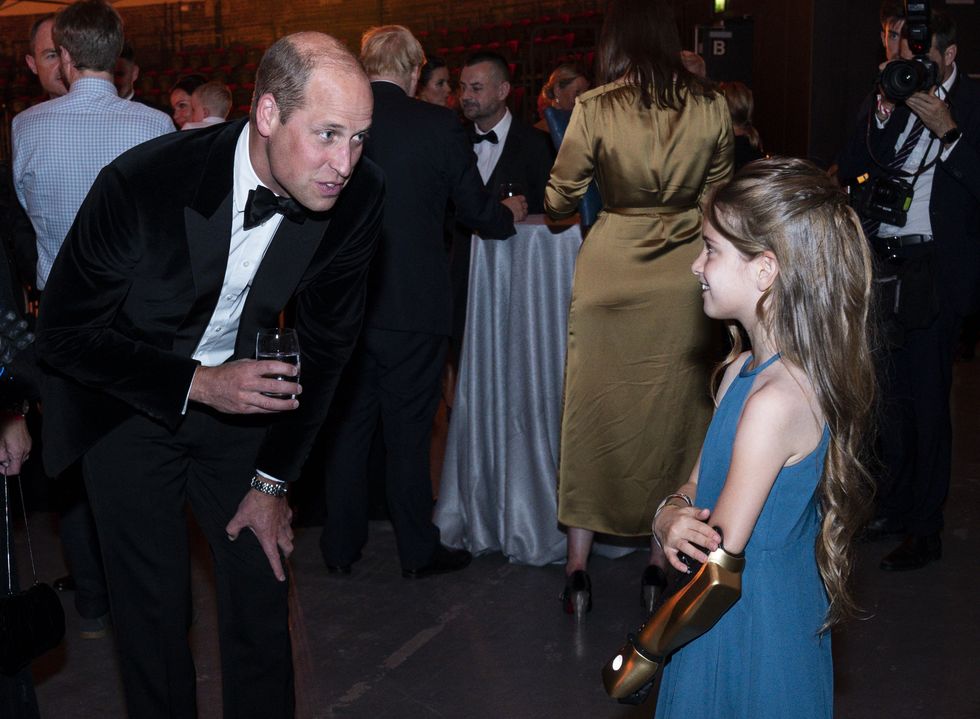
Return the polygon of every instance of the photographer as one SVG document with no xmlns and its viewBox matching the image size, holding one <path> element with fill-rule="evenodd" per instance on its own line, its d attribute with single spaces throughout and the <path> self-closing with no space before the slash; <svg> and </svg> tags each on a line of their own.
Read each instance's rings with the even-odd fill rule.
<svg viewBox="0 0 980 719">
<path fill-rule="evenodd" d="M 869 537 L 904 534 L 904 542 L 881 561 L 882 570 L 913 570 L 941 557 L 942 508 L 949 488 L 951 464 L 951 425 L 949 401 L 954 347 L 961 318 L 974 306 L 980 264 L 977 253 L 980 241 L 980 88 L 956 67 L 956 28 L 946 13 L 923 11 L 923 3 L 908 3 L 920 12 L 906 15 L 900 57 L 885 64 L 877 90 L 840 161 L 840 178 L 851 185 L 852 198 L 876 257 L 876 286 L 883 344 L 879 360 L 881 391 L 878 436 L 881 465 L 875 519 L 869 526 Z"/>
</svg>

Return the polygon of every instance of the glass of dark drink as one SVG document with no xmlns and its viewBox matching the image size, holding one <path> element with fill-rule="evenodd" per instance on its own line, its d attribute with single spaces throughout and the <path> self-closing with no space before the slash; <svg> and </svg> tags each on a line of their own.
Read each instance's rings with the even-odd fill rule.
<svg viewBox="0 0 980 719">
<path fill-rule="evenodd" d="M 260 329 L 257 334 L 256 343 L 256 360 L 274 360 L 294 365 L 298 368 L 296 376 L 291 376 L 275 374 L 268 374 L 263 376 L 285 382 L 299 383 L 300 351 L 298 337 L 296 331 L 290 328 L 274 328 L 270 329 Z M 267 396 L 279 399 L 296 399 L 296 394 L 287 391 L 283 393 L 262 393 Z"/>
<path fill-rule="evenodd" d="M 498 194 L 498 200 L 504 200 L 508 198 L 526 194 L 522 184 L 515 182 L 503 182 L 499 185 Z"/>
</svg>

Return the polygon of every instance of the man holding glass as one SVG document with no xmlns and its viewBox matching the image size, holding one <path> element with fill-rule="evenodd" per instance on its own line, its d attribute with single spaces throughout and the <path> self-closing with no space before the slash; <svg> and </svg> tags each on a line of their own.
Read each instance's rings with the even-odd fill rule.
<svg viewBox="0 0 980 719">
<path fill-rule="evenodd" d="M 54 472 L 81 456 L 103 547 L 129 715 L 141 717 L 194 716 L 196 686 L 189 646 L 189 557 L 184 505 L 188 503 L 212 547 L 217 587 L 225 717 L 289 717 L 295 713 L 284 560 L 293 548 L 286 488 L 297 477 L 328 406 L 341 369 L 350 355 L 363 315 L 367 269 L 379 231 L 384 181 L 376 165 L 359 159 L 373 110 L 369 83 L 356 59 L 336 39 L 317 33 L 298 33 L 275 42 L 260 64 L 249 122 L 224 124 L 193 133 L 174 133 L 136 148 L 105 168 L 85 201 L 51 273 L 38 320 L 38 351 L 53 373 L 46 392 L 45 460 Z M 275 360 L 253 360 L 258 330 L 274 327 L 284 306 L 294 299 L 303 378 L 284 399 L 282 376 L 296 376 L 298 366 Z"/>
</svg>

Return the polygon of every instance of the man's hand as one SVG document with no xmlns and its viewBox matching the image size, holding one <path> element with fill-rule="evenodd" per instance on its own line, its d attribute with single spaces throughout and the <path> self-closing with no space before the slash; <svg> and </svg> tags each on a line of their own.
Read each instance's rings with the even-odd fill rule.
<svg viewBox="0 0 980 719">
<path fill-rule="evenodd" d="M 919 117 L 924 125 L 937 137 L 941 138 L 950 130 L 957 126 L 952 117 L 948 106 L 944 101 L 932 93 L 916 92 L 905 101 L 911 111 Z"/>
<path fill-rule="evenodd" d="M 528 212 L 528 205 L 525 196 L 521 195 L 517 195 L 500 200 L 513 214 L 515 222 L 520 222 L 527 218 Z"/>
<path fill-rule="evenodd" d="M 24 417 L 17 415 L 5 415 L 0 420 L 0 469 L 7 475 L 20 475 L 22 464 L 28 458 L 32 445 L 32 441 L 27 429 Z"/>
<path fill-rule="evenodd" d="M 265 394 L 299 394 L 303 391 L 301 385 L 274 379 L 275 375 L 297 376 L 297 366 L 273 360 L 259 360 L 243 359 L 212 367 L 199 366 L 194 374 L 189 395 L 189 400 L 208 405 L 222 412 L 236 414 L 267 413 L 294 410 L 300 405 L 297 399 L 278 399 Z"/>
<path fill-rule="evenodd" d="M 268 560 L 274 574 L 279 581 L 285 581 L 286 577 L 279 554 L 280 549 L 287 559 L 292 553 L 294 535 L 291 525 L 292 513 L 285 497 L 278 498 L 250 489 L 241 502 L 236 513 L 226 527 L 226 532 L 230 541 L 235 541 L 242 529 L 250 529 L 257 538 Z"/>
</svg>

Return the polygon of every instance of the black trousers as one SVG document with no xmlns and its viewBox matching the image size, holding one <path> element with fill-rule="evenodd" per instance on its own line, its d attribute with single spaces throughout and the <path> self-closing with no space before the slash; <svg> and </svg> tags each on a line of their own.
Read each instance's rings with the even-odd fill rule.
<svg viewBox="0 0 980 719">
<path fill-rule="evenodd" d="M 937 302 L 938 278 L 913 293 L 910 282 L 901 301 L 937 308 L 931 320 L 914 322 L 915 327 L 899 326 L 897 332 L 885 334 L 894 339 L 885 347 L 878 359 L 880 390 L 878 433 L 878 447 L 882 467 L 878 477 L 876 514 L 907 528 L 911 534 L 923 536 L 940 531 L 943 526 L 943 506 L 949 490 L 951 471 L 952 433 L 950 398 L 954 354 L 961 319 L 945 302 Z M 930 247 L 915 246 L 902 251 L 908 261 L 929 257 Z M 885 315 L 884 322 L 895 321 Z"/>
<path fill-rule="evenodd" d="M 247 491 L 264 429 L 250 418 L 234 418 L 192 409 L 175 433 L 142 416 L 130 418 L 100 441 L 84 458 L 85 475 L 103 553 L 128 712 L 133 718 L 196 717 L 196 678 L 188 640 L 190 621 L 190 566 L 186 505 L 190 506 L 212 549 L 217 595 L 224 717 L 279 718 L 294 715 L 293 674 L 287 612 L 288 582 L 277 582 L 254 534 L 244 530 L 235 542 L 228 541 L 225 529 Z"/>
<path fill-rule="evenodd" d="M 368 536 L 368 492 L 367 469 L 372 437 L 380 414 L 386 449 L 386 496 L 403 569 L 423 568 L 430 561 L 439 541 L 439 532 L 431 520 L 433 506 L 429 456 L 432 423 L 438 405 L 441 375 L 446 355 L 446 337 L 431 334 L 382 330 L 367 328 L 346 372 L 331 410 L 329 438 L 325 469 L 327 516 L 321 539 L 321 549 L 326 564 L 343 565 L 357 561 Z"/>
<path fill-rule="evenodd" d="M 77 462 L 55 479 L 60 512 L 59 533 L 67 567 L 76 584 L 75 607 L 81 617 L 90 619 L 101 617 L 109 612 L 109 602 L 103 564 L 93 516 L 82 475 L 82 464 Z"/>
</svg>

